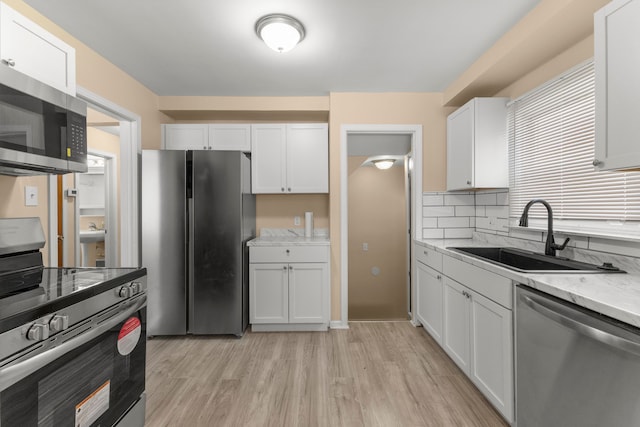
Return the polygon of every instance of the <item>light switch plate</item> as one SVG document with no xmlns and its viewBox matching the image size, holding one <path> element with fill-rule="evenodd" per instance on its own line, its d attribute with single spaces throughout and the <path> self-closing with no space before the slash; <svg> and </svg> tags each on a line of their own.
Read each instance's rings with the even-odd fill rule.
<svg viewBox="0 0 640 427">
<path fill-rule="evenodd" d="M 25 206 L 37 206 L 38 204 L 38 188 L 34 186 L 25 186 Z"/>
</svg>

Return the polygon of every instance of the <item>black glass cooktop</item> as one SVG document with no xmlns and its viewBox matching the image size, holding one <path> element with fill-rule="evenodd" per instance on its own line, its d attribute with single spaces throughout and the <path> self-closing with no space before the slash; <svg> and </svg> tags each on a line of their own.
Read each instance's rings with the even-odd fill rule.
<svg viewBox="0 0 640 427">
<path fill-rule="evenodd" d="M 35 268 L 12 274 L 0 276 L 0 332 L 9 329 L 25 319 L 37 318 L 88 298 L 145 275 L 147 270 L 143 268 Z"/>
</svg>

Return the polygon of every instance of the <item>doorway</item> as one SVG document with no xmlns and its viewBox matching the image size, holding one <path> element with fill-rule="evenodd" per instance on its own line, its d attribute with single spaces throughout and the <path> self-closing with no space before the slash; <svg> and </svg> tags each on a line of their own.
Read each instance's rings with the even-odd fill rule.
<svg viewBox="0 0 640 427">
<path fill-rule="evenodd" d="M 75 207 L 75 265 L 85 267 L 119 267 L 118 246 L 119 237 L 118 216 L 118 184 L 117 157 L 115 153 L 89 149 L 88 158 L 88 172 L 81 174 L 75 174 L 75 180 L 77 192 Z"/>
<path fill-rule="evenodd" d="M 348 246 L 349 271 L 348 306 L 349 320 L 407 320 L 410 313 L 410 276 L 408 247 L 410 240 L 410 224 L 407 213 L 411 201 L 406 176 L 410 176 L 409 161 L 411 146 L 411 136 L 406 134 L 352 134 L 348 135 L 348 223 L 349 227 Z"/>
<path fill-rule="evenodd" d="M 409 227 L 405 242 L 407 247 L 411 246 L 411 242 L 422 228 L 422 218 L 420 214 L 422 187 L 422 125 L 341 125 L 340 155 L 341 159 L 340 182 L 340 255 L 341 266 L 340 285 L 341 320 L 332 321 L 332 328 L 348 328 L 349 310 L 349 182 L 348 159 L 349 137 L 356 135 L 406 135 L 410 140 L 411 152 L 411 158 L 407 157 L 405 162 L 411 170 L 409 183 L 406 187 L 409 195 L 408 200 L 410 204 L 407 212 Z M 407 301 L 410 311 L 409 317 L 413 320 L 413 312 L 412 305 L 415 300 L 415 285 L 410 277 L 411 269 L 407 267 Z M 407 249 L 407 266 L 411 265 L 411 255 Z"/>
</svg>

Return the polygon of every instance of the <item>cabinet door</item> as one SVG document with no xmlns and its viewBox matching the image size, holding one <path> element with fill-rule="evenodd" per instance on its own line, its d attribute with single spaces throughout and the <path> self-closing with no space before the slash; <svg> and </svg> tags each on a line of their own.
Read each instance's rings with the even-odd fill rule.
<svg viewBox="0 0 640 427">
<path fill-rule="evenodd" d="M 4 66 L 11 66 L 18 71 L 34 78 L 57 89 L 76 96 L 76 78 L 75 49 L 3 3 L 0 3 L 0 58 Z"/>
<path fill-rule="evenodd" d="M 324 323 L 328 322 L 328 301 L 327 294 L 329 285 L 328 276 L 328 269 L 326 263 L 293 263 L 289 265 L 289 323 Z"/>
<path fill-rule="evenodd" d="M 287 128 L 287 193 L 328 193 L 328 124 L 289 124 Z"/>
<path fill-rule="evenodd" d="M 474 383 L 487 398 L 503 415 L 510 423 L 513 419 L 514 394 L 513 389 L 513 371 L 512 312 L 496 303 L 476 293 L 472 293 L 471 302 L 471 341 L 472 356 L 470 376 Z"/>
<path fill-rule="evenodd" d="M 595 14 L 594 26 L 595 42 L 594 50 L 595 64 L 596 105 L 595 126 L 596 131 L 595 144 L 595 163 L 600 170 L 636 168 L 640 166 L 640 105 L 635 97 L 629 95 L 640 93 L 640 17 L 640 0 L 617 0 L 610 3 Z"/>
<path fill-rule="evenodd" d="M 208 124 L 168 124 L 162 126 L 162 131 L 163 145 L 164 149 L 175 150 L 204 150 L 209 149 L 208 140 Z"/>
<path fill-rule="evenodd" d="M 441 274 L 417 261 L 416 281 L 417 279 L 417 316 L 422 325 L 437 342 L 442 345 L 443 306 L 443 287 Z"/>
<path fill-rule="evenodd" d="M 249 152 L 251 151 L 251 125 L 247 124 L 213 124 L 209 126 L 208 136 L 209 140 L 209 147 L 214 150 L 223 150 Z"/>
<path fill-rule="evenodd" d="M 445 276 L 444 279 L 444 318 L 443 347 L 446 352 L 459 367 L 468 375 L 470 371 L 470 328 L 469 305 L 470 291 L 465 287 Z"/>
<path fill-rule="evenodd" d="M 265 124 L 263 125 L 252 125 L 251 130 L 252 172 L 252 189 L 253 193 L 284 193 L 286 189 L 286 129 L 285 125 L 273 124 Z"/>
<path fill-rule="evenodd" d="M 250 263 L 249 267 L 250 291 L 250 323 L 255 324 L 268 323 L 288 323 L 289 300 L 288 289 L 288 264 L 264 264 Z"/>
<path fill-rule="evenodd" d="M 474 186 L 474 172 L 473 168 L 474 148 L 474 105 L 472 100 L 450 115 L 447 120 L 447 190 L 455 190 L 471 188 Z"/>
</svg>

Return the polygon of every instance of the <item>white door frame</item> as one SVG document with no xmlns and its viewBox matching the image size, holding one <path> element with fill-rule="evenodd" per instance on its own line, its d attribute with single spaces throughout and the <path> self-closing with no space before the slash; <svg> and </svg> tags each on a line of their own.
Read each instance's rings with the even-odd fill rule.
<svg viewBox="0 0 640 427">
<path fill-rule="evenodd" d="M 422 125 L 363 125 L 350 124 L 341 126 L 340 151 L 340 231 L 341 271 L 341 320 L 331 322 L 331 328 L 348 328 L 348 166 L 348 153 L 347 149 L 349 133 L 366 134 L 403 134 L 411 136 L 411 150 L 413 158 L 413 171 L 411 179 L 412 189 L 412 213 L 411 236 L 415 240 L 417 231 L 422 229 L 422 217 L 421 213 L 422 201 L 422 163 L 423 159 L 422 136 Z M 412 302 L 415 303 L 415 283 L 411 283 Z M 412 321 L 415 325 L 415 310 L 411 307 Z"/>
<path fill-rule="evenodd" d="M 77 97 L 88 103 L 89 107 L 118 119 L 120 126 L 120 155 L 121 159 L 120 176 L 120 221 L 121 227 L 120 250 L 120 265 L 127 267 L 139 267 L 141 258 L 140 250 L 139 189 L 140 182 L 141 142 L 141 117 L 98 95 L 78 85 L 77 90 Z M 49 242 L 57 242 L 57 193 L 55 177 L 49 176 Z M 49 265 L 57 265 L 57 250 L 50 250 L 57 245 L 50 244 L 49 257 Z"/>
</svg>

